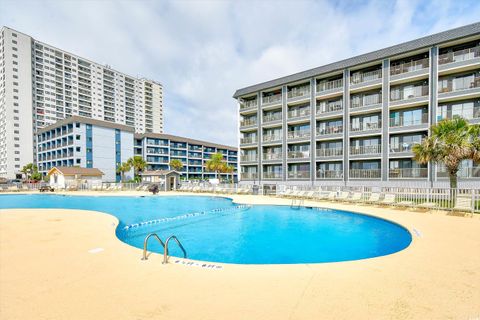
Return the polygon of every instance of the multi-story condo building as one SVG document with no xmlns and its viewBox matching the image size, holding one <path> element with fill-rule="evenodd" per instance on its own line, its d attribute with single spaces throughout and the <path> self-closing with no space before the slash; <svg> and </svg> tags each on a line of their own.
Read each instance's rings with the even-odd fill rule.
<svg viewBox="0 0 480 320">
<path fill-rule="evenodd" d="M 154 81 L 133 77 L 115 70 L 106 65 L 102 65 L 44 43 L 22 33 L 3 26 L 0 33 L 0 177 L 15 178 L 25 163 L 35 162 L 36 154 L 36 143 L 35 138 L 37 130 L 69 117 L 76 115 L 134 127 L 137 133 L 151 132 L 163 133 L 163 92 L 162 85 Z"/>
<path fill-rule="evenodd" d="M 45 175 L 51 168 L 61 166 L 77 166 L 87 168 L 96 168 L 100 170 L 104 173 L 103 179 L 109 182 L 120 181 L 120 175 L 116 169 L 121 162 L 125 162 L 134 155 L 134 128 L 129 126 L 78 116 L 73 116 L 46 127 L 38 130 L 37 143 L 37 160 L 39 171 Z"/>
<path fill-rule="evenodd" d="M 237 174 L 237 157 L 238 149 L 235 147 L 223 145 L 182 137 L 166 134 L 157 134 L 147 133 L 145 134 L 135 134 L 135 155 L 142 155 L 148 165 L 148 170 L 154 170 L 169 169 L 169 164 L 172 159 L 179 159 L 183 164 L 183 169 L 180 171 L 183 179 L 206 179 L 215 178 L 216 174 L 206 170 L 205 165 L 206 161 L 211 158 L 212 154 L 219 153 L 223 154 L 224 161 L 235 168 L 233 179 L 236 180 Z M 230 179 L 233 175 L 226 173 L 222 173 L 220 177 Z"/>
<path fill-rule="evenodd" d="M 237 90 L 234 95 L 239 104 L 240 124 L 240 181 L 248 183 L 283 184 L 401 186 L 440 186 L 448 184 L 445 167 L 420 164 L 413 160 L 412 146 L 420 141 L 429 134 L 429 127 L 442 119 L 461 116 L 474 123 L 480 122 L 480 22 L 401 44 L 256 85 Z M 463 186 L 478 184 L 480 180 L 480 165 L 465 160 L 459 174 Z"/>
</svg>

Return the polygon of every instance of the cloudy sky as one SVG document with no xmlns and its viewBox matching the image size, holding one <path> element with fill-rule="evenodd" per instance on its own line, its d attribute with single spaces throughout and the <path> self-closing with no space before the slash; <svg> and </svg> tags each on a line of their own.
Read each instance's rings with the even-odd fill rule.
<svg viewBox="0 0 480 320">
<path fill-rule="evenodd" d="M 480 20 L 480 1 L 440 0 L 389 1 L 385 0 L 317 1 L 132 1 L 42 1 L 0 0 L 0 23 L 28 34 L 37 39 L 95 61 L 107 64 L 120 71 L 156 80 L 164 84 L 166 133 L 236 145 L 237 141 L 237 124 L 236 103 L 232 96 L 235 90 L 240 88 L 332 62 Z"/>
</svg>

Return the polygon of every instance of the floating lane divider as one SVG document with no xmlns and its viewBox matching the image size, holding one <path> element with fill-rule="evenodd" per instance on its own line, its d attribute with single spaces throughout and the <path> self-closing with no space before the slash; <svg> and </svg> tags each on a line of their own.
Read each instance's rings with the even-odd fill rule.
<svg viewBox="0 0 480 320">
<path fill-rule="evenodd" d="M 252 207 L 249 205 L 238 205 L 238 206 L 223 208 L 219 208 L 211 210 L 191 213 L 181 215 L 172 217 L 168 217 L 151 220 L 133 224 L 128 225 L 123 228 L 124 231 L 130 231 L 128 230 L 134 231 L 133 230 L 141 227 L 165 223 L 173 221 L 182 220 L 195 217 L 208 215 L 211 214 L 215 214 L 231 212 L 233 213 L 247 210 Z"/>
</svg>

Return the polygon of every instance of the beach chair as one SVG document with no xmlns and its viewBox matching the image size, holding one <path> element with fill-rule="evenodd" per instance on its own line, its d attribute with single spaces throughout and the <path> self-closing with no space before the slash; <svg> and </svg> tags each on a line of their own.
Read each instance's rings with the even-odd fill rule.
<svg viewBox="0 0 480 320">
<path fill-rule="evenodd" d="M 430 209 L 428 210 L 436 209 L 438 206 L 438 204 L 434 202 L 424 202 L 417 205 L 416 206 L 416 207 L 424 209 Z"/>
<path fill-rule="evenodd" d="M 8 191 L 15 192 L 19 191 L 19 190 L 18 186 L 15 185 L 13 186 L 8 187 Z"/>
<path fill-rule="evenodd" d="M 456 197 L 455 202 L 455 206 L 451 209 L 454 211 L 458 211 L 471 213 L 473 217 L 473 209 L 472 200 L 471 196 L 460 195 Z"/>
<path fill-rule="evenodd" d="M 347 201 L 350 195 L 351 194 L 347 191 L 342 191 L 344 192 L 341 192 L 339 196 L 335 198 L 335 200 L 340 201 Z"/>
<path fill-rule="evenodd" d="M 308 191 L 305 196 L 305 198 L 309 199 L 313 199 L 315 195 L 315 191 Z"/>
<path fill-rule="evenodd" d="M 287 197 L 291 196 L 291 195 L 293 192 L 294 191 L 290 189 L 286 189 L 286 190 L 278 195 L 280 197 Z"/>
<path fill-rule="evenodd" d="M 371 193 L 370 197 L 364 202 L 368 204 L 373 204 L 377 203 L 380 199 L 380 193 Z"/>
<path fill-rule="evenodd" d="M 346 199 L 348 203 L 349 202 L 358 202 L 362 201 L 362 195 L 364 195 L 360 192 L 354 192 L 350 198 Z"/>
<path fill-rule="evenodd" d="M 334 201 L 336 199 L 337 195 L 337 193 L 333 191 L 332 191 L 330 192 L 329 192 L 326 198 L 331 201 Z"/>
<path fill-rule="evenodd" d="M 380 201 L 377 202 L 378 204 L 383 205 L 395 205 L 395 198 L 396 198 L 395 194 L 385 194 L 384 199 Z"/>
</svg>

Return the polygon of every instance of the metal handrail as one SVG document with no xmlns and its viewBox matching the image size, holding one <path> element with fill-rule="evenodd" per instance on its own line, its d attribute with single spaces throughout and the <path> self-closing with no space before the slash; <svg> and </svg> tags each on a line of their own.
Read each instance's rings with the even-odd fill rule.
<svg viewBox="0 0 480 320">
<path fill-rule="evenodd" d="M 184 256 L 184 258 L 187 258 L 187 254 L 186 251 L 183 246 L 175 235 L 171 235 L 173 236 L 168 237 L 165 243 L 164 250 L 164 259 L 163 264 L 169 263 L 168 262 L 168 245 L 170 240 L 173 239 L 177 244 L 183 252 Z"/>
<path fill-rule="evenodd" d="M 152 236 L 156 238 L 162 246 L 164 248 L 164 252 L 166 252 L 166 246 L 156 233 L 151 233 L 147 235 L 144 241 L 143 254 L 141 261 L 142 260 L 146 260 L 148 259 L 147 255 L 147 251 L 148 241 Z"/>
</svg>

